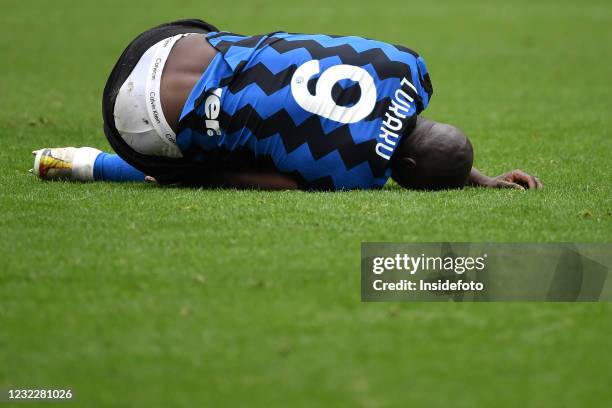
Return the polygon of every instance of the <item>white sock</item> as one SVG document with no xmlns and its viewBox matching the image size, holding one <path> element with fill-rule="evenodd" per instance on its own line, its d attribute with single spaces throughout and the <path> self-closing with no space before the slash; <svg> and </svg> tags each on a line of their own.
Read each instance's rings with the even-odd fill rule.
<svg viewBox="0 0 612 408">
<path fill-rule="evenodd" d="M 97 149 L 89 147 L 82 147 L 77 149 L 73 157 L 72 170 L 72 179 L 80 181 L 94 181 L 94 164 L 97 157 L 102 152 Z"/>
</svg>

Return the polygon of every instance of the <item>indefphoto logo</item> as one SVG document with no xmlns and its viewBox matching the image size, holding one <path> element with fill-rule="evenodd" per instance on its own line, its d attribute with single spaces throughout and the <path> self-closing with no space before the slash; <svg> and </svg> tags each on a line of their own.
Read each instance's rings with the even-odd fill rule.
<svg viewBox="0 0 612 408">
<path fill-rule="evenodd" d="M 362 248 L 361 292 L 363 301 L 548 301 L 589 301 L 612 300 L 612 289 L 607 282 L 607 275 L 611 264 L 612 244 L 561 244 L 457 243 L 397 244 L 363 243 Z"/>
<path fill-rule="evenodd" d="M 461 276 L 467 271 L 481 271 L 485 269 L 486 254 L 477 257 L 449 256 L 427 256 L 423 254 L 415 257 L 406 253 L 397 254 L 393 257 L 375 257 L 372 261 L 372 274 L 381 275 L 388 271 L 400 271 L 414 275 L 420 272 L 450 272 Z M 376 279 L 373 283 L 373 289 L 377 291 L 442 291 L 446 292 L 463 291 L 483 291 L 484 283 L 471 280 L 465 281 L 458 279 L 451 275 L 446 278 L 442 275 L 436 274 L 437 279 L 419 279 L 415 282 L 407 279 L 402 279 L 398 281 L 386 282 L 382 279 Z"/>
</svg>

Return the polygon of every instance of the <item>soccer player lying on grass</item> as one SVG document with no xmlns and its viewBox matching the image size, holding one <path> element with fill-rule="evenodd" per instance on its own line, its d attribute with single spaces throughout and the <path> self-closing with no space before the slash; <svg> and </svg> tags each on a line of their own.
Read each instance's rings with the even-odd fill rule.
<svg viewBox="0 0 612 408">
<path fill-rule="evenodd" d="M 43 149 L 36 151 L 33 172 L 43 179 L 130 181 L 154 180 L 158 183 L 237 188 L 331 190 L 380 188 L 391 178 L 405 188 L 433 190 L 462 187 L 466 185 L 526 189 L 542 188 L 542 182 L 518 169 L 491 179 L 472 168 L 473 154 L 470 140 L 456 127 L 426 119 L 418 115 L 428 106 L 433 90 L 424 59 L 408 48 L 357 37 L 291 34 L 280 32 L 257 36 L 246 36 L 223 32 L 200 20 L 182 20 L 156 27 L 138 36 L 124 51 L 109 77 L 103 96 L 104 133 L 117 154 L 108 154 L 89 147 Z"/>
</svg>

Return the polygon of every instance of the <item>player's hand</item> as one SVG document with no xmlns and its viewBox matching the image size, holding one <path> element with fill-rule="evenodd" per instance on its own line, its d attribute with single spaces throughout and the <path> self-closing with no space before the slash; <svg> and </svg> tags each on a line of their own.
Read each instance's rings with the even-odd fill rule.
<svg viewBox="0 0 612 408">
<path fill-rule="evenodd" d="M 536 177 L 517 169 L 503 174 L 493 178 L 490 187 L 497 188 L 510 188 L 523 190 L 528 189 L 532 190 L 535 189 L 543 189 L 543 183 Z"/>
</svg>

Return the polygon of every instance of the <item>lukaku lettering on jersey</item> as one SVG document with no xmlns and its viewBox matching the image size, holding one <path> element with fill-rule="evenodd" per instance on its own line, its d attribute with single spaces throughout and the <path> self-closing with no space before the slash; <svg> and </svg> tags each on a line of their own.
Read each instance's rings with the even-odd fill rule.
<svg viewBox="0 0 612 408">
<path fill-rule="evenodd" d="M 364 38 L 293 34 L 281 32 L 258 36 L 245 36 L 222 32 L 207 33 L 208 40 L 219 52 L 192 91 L 182 112 L 177 142 L 185 157 L 202 162 L 235 163 L 232 157 L 252 158 L 258 163 L 265 163 L 277 170 L 297 177 L 306 188 L 334 190 L 383 187 L 391 174 L 389 162 L 402 137 L 412 130 L 417 115 L 427 107 L 432 93 L 432 87 L 424 60 L 414 52 L 406 48 Z"/>
</svg>

